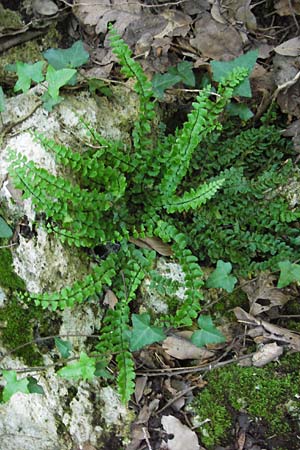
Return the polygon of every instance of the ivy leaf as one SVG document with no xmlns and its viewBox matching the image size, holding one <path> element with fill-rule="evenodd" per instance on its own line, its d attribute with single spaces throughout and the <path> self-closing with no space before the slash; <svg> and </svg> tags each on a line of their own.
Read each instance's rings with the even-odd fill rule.
<svg viewBox="0 0 300 450">
<path fill-rule="evenodd" d="M 193 68 L 193 64 L 191 62 L 187 61 L 183 61 L 179 63 L 178 63 L 176 67 L 173 67 L 169 68 L 168 72 L 174 75 L 176 75 L 180 77 L 182 82 L 186 85 L 189 86 L 194 87 L 195 85 L 195 76 L 192 69 Z"/>
<path fill-rule="evenodd" d="M 82 41 L 76 41 L 70 48 L 66 49 L 56 49 L 52 48 L 48 50 L 43 53 L 44 58 L 48 61 L 49 64 L 57 70 L 68 68 L 76 68 L 81 66 L 87 62 L 89 58 L 89 53 L 84 49 Z"/>
<path fill-rule="evenodd" d="M 133 328 L 130 337 L 130 351 L 136 351 L 142 348 L 155 342 L 158 342 L 166 338 L 166 336 L 162 328 L 156 327 L 150 325 L 150 315 L 146 313 L 141 314 L 132 314 L 132 320 Z"/>
<path fill-rule="evenodd" d="M 231 72 L 235 68 L 247 68 L 250 74 L 253 69 L 256 62 L 258 55 L 258 50 L 254 50 L 246 53 L 230 61 L 213 61 L 210 63 L 213 73 L 213 80 L 219 82 Z M 234 93 L 236 95 L 247 97 L 252 97 L 251 89 L 248 76 L 245 80 L 235 88 Z"/>
<path fill-rule="evenodd" d="M 5 103 L 5 98 L 3 90 L 3 89 L 0 85 L 0 113 L 5 111 L 6 108 Z"/>
<path fill-rule="evenodd" d="M 32 81 L 38 83 L 44 80 L 44 77 L 42 71 L 43 67 L 45 63 L 44 61 L 39 61 L 33 64 L 29 64 L 17 61 L 16 66 L 16 71 L 18 76 L 18 80 L 14 87 L 14 91 L 17 92 L 21 90 L 24 93 L 28 91 L 31 85 Z"/>
<path fill-rule="evenodd" d="M 13 234 L 12 230 L 8 225 L 4 219 L 0 216 L 0 238 L 11 238 Z"/>
<path fill-rule="evenodd" d="M 44 390 L 42 386 L 38 384 L 37 380 L 33 377 L 28 377 L 28 387 L 29 393 L 34 393 L 38 394 L 43 395 L 45 394 Z"/>
<path fill-rule="evenodd" d="M 237 116 L 242 120 L 246 121 L 253 117 L 253 112 L 249 109 L 247 105 L 243 103 L 229 103 L 231 104 L 227 105 L 226 110 L 229 114 L 231 116 Z"/>
<path fill-rule="evenodd" d="M 198 324 L 201 330 L 196 330 L 193 334 L 191 338 L 191 342 L 198 347 L 202 347 L 209 344 L 214 344 L 221 343 L 226 341 L 226 339 L 222 333 L 215 327 L 210 316 L 201 315 L 198 320 Z"/>
<path fill-rule="evenodd" d="M 25 393 L 29 393 L 29 391 L 28 386 L 29 382 L 27 378 L 23 378 L 19 380 L 18 381 L 16 371 L 12 370 L 13 371 L 6 371 L 4 369 L 2 373 L 5 380 L 6 380 L 6 384 L 3 391 L 2 396 L 4 402 L 7 402 L 15 393 L 20 392 Z"/>
<path fill-rule="evenodd" d="M 102 361 L 98 361 L 96 364 L 96 369 L 94 375 L 94 376 L 101 377 L 105 379 L 112 379 L 113 377 L 111 373 L 106 369 L 106 363 L 105 363 Z"/>
<path fill-rule="evenodd" d="M 181 77 L 178 75 L 170 73 L 166 73 L 164 74 L 155 74 L 152 79 L 152 88 L 154 95 L 158 98 L 162 98 L 166 89 L 172 86 L 181 81 Z"/>
<path fill-rule="evenodd" d="M 79 361 L 75 362 L 76 363 L 69 364 L 56 372 L 62 377 L 68 379 L 73 379 L 77 380 L 81 379 L 85 380 L 89 380 L 93 379 L 95 373 L 96 367 L 95 359 L 90 357 L 85 353 L 81 352 Z"/>
<path fill-rule="evenodd" d="M 70 356 L 70 352 L 72 348 L 72 344 L 68 341 L 65 341 L 57 337 L 54 338 L 55 342 L 55 343 L 60 353 L 63 358 L 67 358 Z"/>
<path fill-rule="evenodd" d="M 63 101 L 63 97 L 59 96 L 55 98 L 53 98 L 49 95 L 48 91 L 46 91 L 41 98 L 43 102 L 43 108 L 50 112 L 53 110 L 53 107 L 59 104 Z"/>
<path fill-rule="evenodd" d="M 59 97 L 59 90 L 62 86 L 66 85 L 71 78 L 76 74 L 76 70 L 74 69 L 66 69 L 56 70 L 50 65 L 49 65 L 47 70 L 46 79 L 48 83 L 48 92 L 50 96 L 54 99 L 58 99 Z"/>
<path fill-rule="evenodd" d="M 278 265 L 281 271 L 277 286 L 278 288 L 282 288 L 296 281 L 300 281 L 300 265 L 298 264 L 291 263 L 291 262 L 287 260 L 288 261 L 283 261 L 278 263 Z"/>
<path fill-rule="evenodd" d="M 90 92 L 93 94 L 95 94 L 97 90 L 98 91 L 107 97 L 111 97 L 113 94 L 112 90 L 108 86 L 103 80 L 101 80 L 94 78 L 92 78 L 88 80 L 88 84 Z"/>
<path fill-rule="evenodd" d="M 229 293 L 232 292 L 237 281 L 237 278 L 232 275 L 229 275 L 232 269 L 232 266 L 230 262 L 226 263 L 222 260 L 218 260 L 216 269 L 211 273 L 206 282 L 206 287 L 211 288 L 221 288 L 225 290 Z"/>
</svg>

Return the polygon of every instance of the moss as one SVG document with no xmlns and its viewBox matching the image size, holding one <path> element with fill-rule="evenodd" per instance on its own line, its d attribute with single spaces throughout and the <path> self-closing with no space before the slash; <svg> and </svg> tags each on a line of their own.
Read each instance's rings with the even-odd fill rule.
<svg viewBox="0 0 300 450">
<path fill-rule="evenodd" d="M 33 305 L 27 305 L 19 301 L 15 295 L 15 291 L 25 289 L 25 284 L 23 280 L 14 273 L 12 265 L 12 256 L 9 249 L 0 249 L 0 286 L 5 290 L 7 297 L 5 306 L 0 308 L 0 327 L 1 341 L 8 350 L 12 350 L 34 339 L 34 329 L 37 325 L 41 331 L 44 325 L 47 330 L 47 335 L 49 332 L 49 324 L 50 322 L 46 312 Z M 38 349 L 35 345 L 28 345 L 15 352 L 14 355 L 22 357 L 25 363 L 32 366 L 42 363 L 41 355 Z"/>
<path fill-rule="evenodd" d="M 22 21 L 20 15 L 16 12 L 9 9 L 5 9 L 0 3 L 0 30 L 14 29 L 18 29 L 22 27 L 23 26 Z"/>
<path fill-rule="evenodd" d="M 18 61 L 29 63 L 34 63 L 44 59 L 42 52 L 50 48 L 57 47 L 60 36 L 54 26 L 49 28 L 49 31 L 43 36 L 37 38 L 28 42 L 15 46 L 10 49 L 6 51 L 1 55 L 0 66 L 0 80 L 3 84 L 9 80 L 7 79 L 15 80 L 16 76 L 10 72 L 7 72 L 4 67 L 10 64 L 14 64 Z M 0 14 L 1 17 L 1 11 Z"/>
<path fill-rule="evenodd" d="M 273 369 L 267 368 L 260 368 L 231 366 L 227 368 L 218 369 L 208 374 L 208 385 L 194 400 L 193 406 L 200 423 L 199 430 L 201 434 L 203 444 L 210 448 L 217 444 L 226 444 L 229 438 L 228 434 L 233 425 L 234 415 L 243 410 L 254 419 L 265 425 L 269 435 L 290 432 L 290 423 L 286 420 L 288 415 L 287 404 L 290 400 L 294 402 L 299 391 L 299 384 L 300 378 L 297 372 L 282 375 Z M 296 405 L 298 415 L 300 412 L 300 405 Z"/>
<path fill-rule="evenodd" d="M 0 286 L 5 289 L 16 290 L 21 289 L 19 290 L 25 289 L 25 284 L 23 280 L 14 273 L 12 265 L 12 256 L 10 250 L 6 248 L 2 248 L 4 249 L 0 249 Z"/>
<path fill-rule="evenodd" d="M 0 309 L 1 337 L 2 344 L 9 350 L 14 350 L 15 348 L 33 340 L 34 339 L 33 332 L 34 326 L 37 322 L 36 318 L 37 314 L 36 308 L 29 308 L 25 309 L 16 298 L 17 297 L 10 297 L 5 307 Z M 14 355 L 23 358 L 24 362 L 30 366 L 34 366 L 41 363 L 41 355 L 33 345 L 28 345 L 15 352 Z"/>
</svg>

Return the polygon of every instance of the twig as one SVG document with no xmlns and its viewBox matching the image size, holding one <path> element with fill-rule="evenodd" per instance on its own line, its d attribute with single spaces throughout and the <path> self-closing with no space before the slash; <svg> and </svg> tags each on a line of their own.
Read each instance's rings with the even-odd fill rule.
<svg viewBox="0 0 300 450">
<path fill-rule="evenodd" d="M 225 361 L 221 362 L 216 362 L 204 365 L 205 366 L 197 366 L 185 368 L 178 368 L 156 369 L 141 372 L 137 372 L 137 375 L 141 375 L 143 376 L 147 375 L 148 377 L 167 376 L 165 375 L 171 376 L 184 374 L 189 373 L 193 373 L 209 371 L 221 367 L 234 363 L 236 363 L 242 360 L 252 357 L 255 354 L 253 353 L 245 355 Z"/>
<path fill-rule="evenodd" d="M 14 246 L 18 245 L 18 243 L 10 243 L 12 244 L 0 246 L 0 249 L 9 248 L 13 247 Z"/>
<path fill-rule="evenodd" d="M 147 444 L 148 448 L 148 450 L 152 450 L 152 448 L 148 437 L 146 428 L 144 426 L 142 429 L 144 436 L 144 438 Z"/>
<path fill-rule="evenodd" d="M 293 79 L 290 80 L 277 87 L 277 88 L 274 92 L 272 96 L 272 100 L 275 101 L 279 93 L 280 92 L 292 86 L 299 80 L 300 76 L 300 71 L 298 71 L 298 72 Z"/>
<path fill-rule="evenodd" d="M 291 0 L 288 0 L 288 4 L 291 12 L 291 14 L 293 18 L 298 32 L 299 32 L 299 24 L 295 14 L 295 12 L 291 2 Z"/>
<path fill-rule="evenodd" d="M 181 391 L 174 397 L 161 408 L 157 411 L 156 412 L 157 415 L 164 411 L 166 409 L 170 406 L 176 401 L 182 397 L 189 392 L 190 392 L 199 386 L 195 385 Z"/>
<path fill-rule="evenodd" d="M 107 9 L 118 9 L 119 7 L 120 6 L 137 5 L 141 6 L 143 8 L 154 8 L 170 6 L 175 6 L 186 2 L 189 0 L 178 0 L 174 2 L 169 2 L 161 4 L 153 4 L 147 5 L 143 4 L 140 2 L 121 2 L 116 5 L 107 5 Z M 80 2 L 78 3 L 72 4 L 65 0 L 61 0 L 64 4 L 72 8 L 76 7 L 85 6 L 95 6 L 95 7 L 100 6 L 102 6 L 97 3 L 89 2 L 88 3 L 84 2 Z"/>
<path fill-rule="evenodd" d="M 57 337 L 66 337 L 64 338 L 73 337 L 86 337 L 99 338 L 99 335 L 94 335 L 80 334 L 76 333 L 78 334 L 50 335 L 52 336 L 43 337 L 39 337 L 37 338 L 20 345 L 9 351 L 4 354 L 0 359 L 0 363 L 8 356 L 28 346 L 53 339 Z"/>
</svg>

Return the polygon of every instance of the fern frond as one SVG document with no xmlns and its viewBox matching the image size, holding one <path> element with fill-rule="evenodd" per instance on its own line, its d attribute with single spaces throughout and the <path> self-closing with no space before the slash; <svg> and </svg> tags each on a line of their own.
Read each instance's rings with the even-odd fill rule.
<svg viewBox="0 0 300 450">
<path fill-rule="evenodd" d="M 222 186 L 224 184 L 225 178 L 220 178 L 219 180 L 211 181 L 212 182 L 202 184 L 198 189 L 192 189 L 188 192 L 185 192 L 182 197 L 174 196 L 169 199 L 169 204 L 166 204 L 165 207 L 168 213 L 180 212 L 198 208 L 212 198 L 216 193 Z"/>
<path fill-rule="evenodd" d="M 185 275 L 185 298 L 182 304 L 178 306 L 175 316 L 163 316 L 160 320 L 160 322 L 167 326 L 190 326 L 192 322 L 197 316 L 201 308 L 200 302 L 203 298 L 201 288 L 204 284 L 203 279 L 203 273 L 197 261 L 198 260 L 187 247 L 187 239 L 185 235 L 177 231 L 176 227 L 169 224 L 163 221 L 159 221 L 155 233 L 158 236 L 165 242 L 169 242 L 173 240 L 172 249 L 174 253 L 174 257 L 177 259 L 183 270 Z"/>
<path fill-rule="evenodd" d="M 101 264 L 94 267 L 91 273 L 79 281 L 77 281 L 71 286 L 67 286 L 59 292 L 36 294 L 32 293 L 25 296 L 34 301 L 37 306 L 41 306 L 45 309 L 48 308 L 54 311 L 57 309 L 64 309 L 67 307 L 72 307 L 76 304 L 82 303 L 96 294 L 101 295 L 105 286 L 110 286 L 116 273 L 115 269 L 117 256 L 116 254 L 111 253 Z"/>
<path fill-rule="evenodd" d="M 218 121 L 218 117 L 224 109 L 233 95 L 234 88 L 240 84 L 247 75 L 247 71 L 242 69 L 236 69 L 218 86 L 218 96 L 216 101 L 214 102 L 209 99 L 212 88 L 210 84 L 199 93 L 193 105 L 193 109 L 183 127 L 180 133 L 178 131 L 175 143 L 172 145 L 166 170 L 161 182 L 159 189 L 163 197 L 168 199 L 176 190 L 179 184 L 187 173 L 193 153 L 198 146 L 200 142 L 215 130 L 221 129 L 221 125 Z"/>
</svg>

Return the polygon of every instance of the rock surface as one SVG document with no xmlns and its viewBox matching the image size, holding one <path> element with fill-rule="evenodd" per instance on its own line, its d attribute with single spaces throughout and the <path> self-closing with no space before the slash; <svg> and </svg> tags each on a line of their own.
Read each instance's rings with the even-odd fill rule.
<svg viewBox="0 0 300 450">
<path fill-rule="evenodd" d="M 72 147 L 88 140 L 85 129 L 80 121 L 81 116 L 105 136 L 128 141 L 130 121 L 136 117 L 136 100 L 129 90 L 118 87 L 114 97 L 110 100 L 104 97 L 93 99 L 88 93 L 81 93 L 68 97 L 50 114 L 39 105 L 40 86 L 26 93 L 7 100 L 7 110 L 2 115 L 2 131 L 0 123 L 0 135 L 7 126 L 16 123 L 12 128 L 9 136 L 2 136 L 4 143 L 0 149 L 0 201 L 6 217 L 12 227 L 26 218 L 29 229 L 35 231 L 25 236 L 19 235 L 18 244 L 12 248 L 14 270 L 24 281 L 28 290 L 35 292 L 59 289 L 89 272 L 90 265 L 85 253 L 63 245 L 54 237 L 47 234 L 36 218 L 30 199 L 23 201 L 19 192 L 14 189 L 7 173 L 8 164 L 7 157 L 9 148 L 13 148 L 46 169 L 55 174 L 62 170 L 56 166 L 53 156 L 44 150 L 39 143 L 35 142 L 30 131 L 36 131 Z M 8 402 L 0 405 L 0 424 L 1 448 L 8 450 L 61 450 L 82 449 L 86 441 L 98 448 L 103 448 L 102 444 L 112 430 L 115 435 L 124 435 L 124 423 L 131 421 L 127 410 L 121 404 L 117 394 L 109 387 L 101 387 L 106 384 L 96 378 L 90 383 L 79 381 L 66 381 L 55 374 L 52 361 L 59 356 L 57 349 L 50 349 L 47 353 L 41 355 L 45 366 L 50 365 L 49 369 L 30 373 L 44 389 L 45 395 L 15 393 Z M 92 301 L 78 306 L 73 309 L 55 313 L 60 327 L 60 335 L 77 334 L 83 336 L 71 337 L 74 355 L 85 348 L 86 337 L 99 329 L 102 315 L 100 302 Z M 26 364 L 20 359 L 14 357 L 1 343 L 0 333 L 0 369 L 26 369 Z M 10 289 L 2 289 L 0 279 L 0 309 L 10 301 Z M 5 385 L 4 381 L 0 378 L 0 385 Z"/>
</svg>

